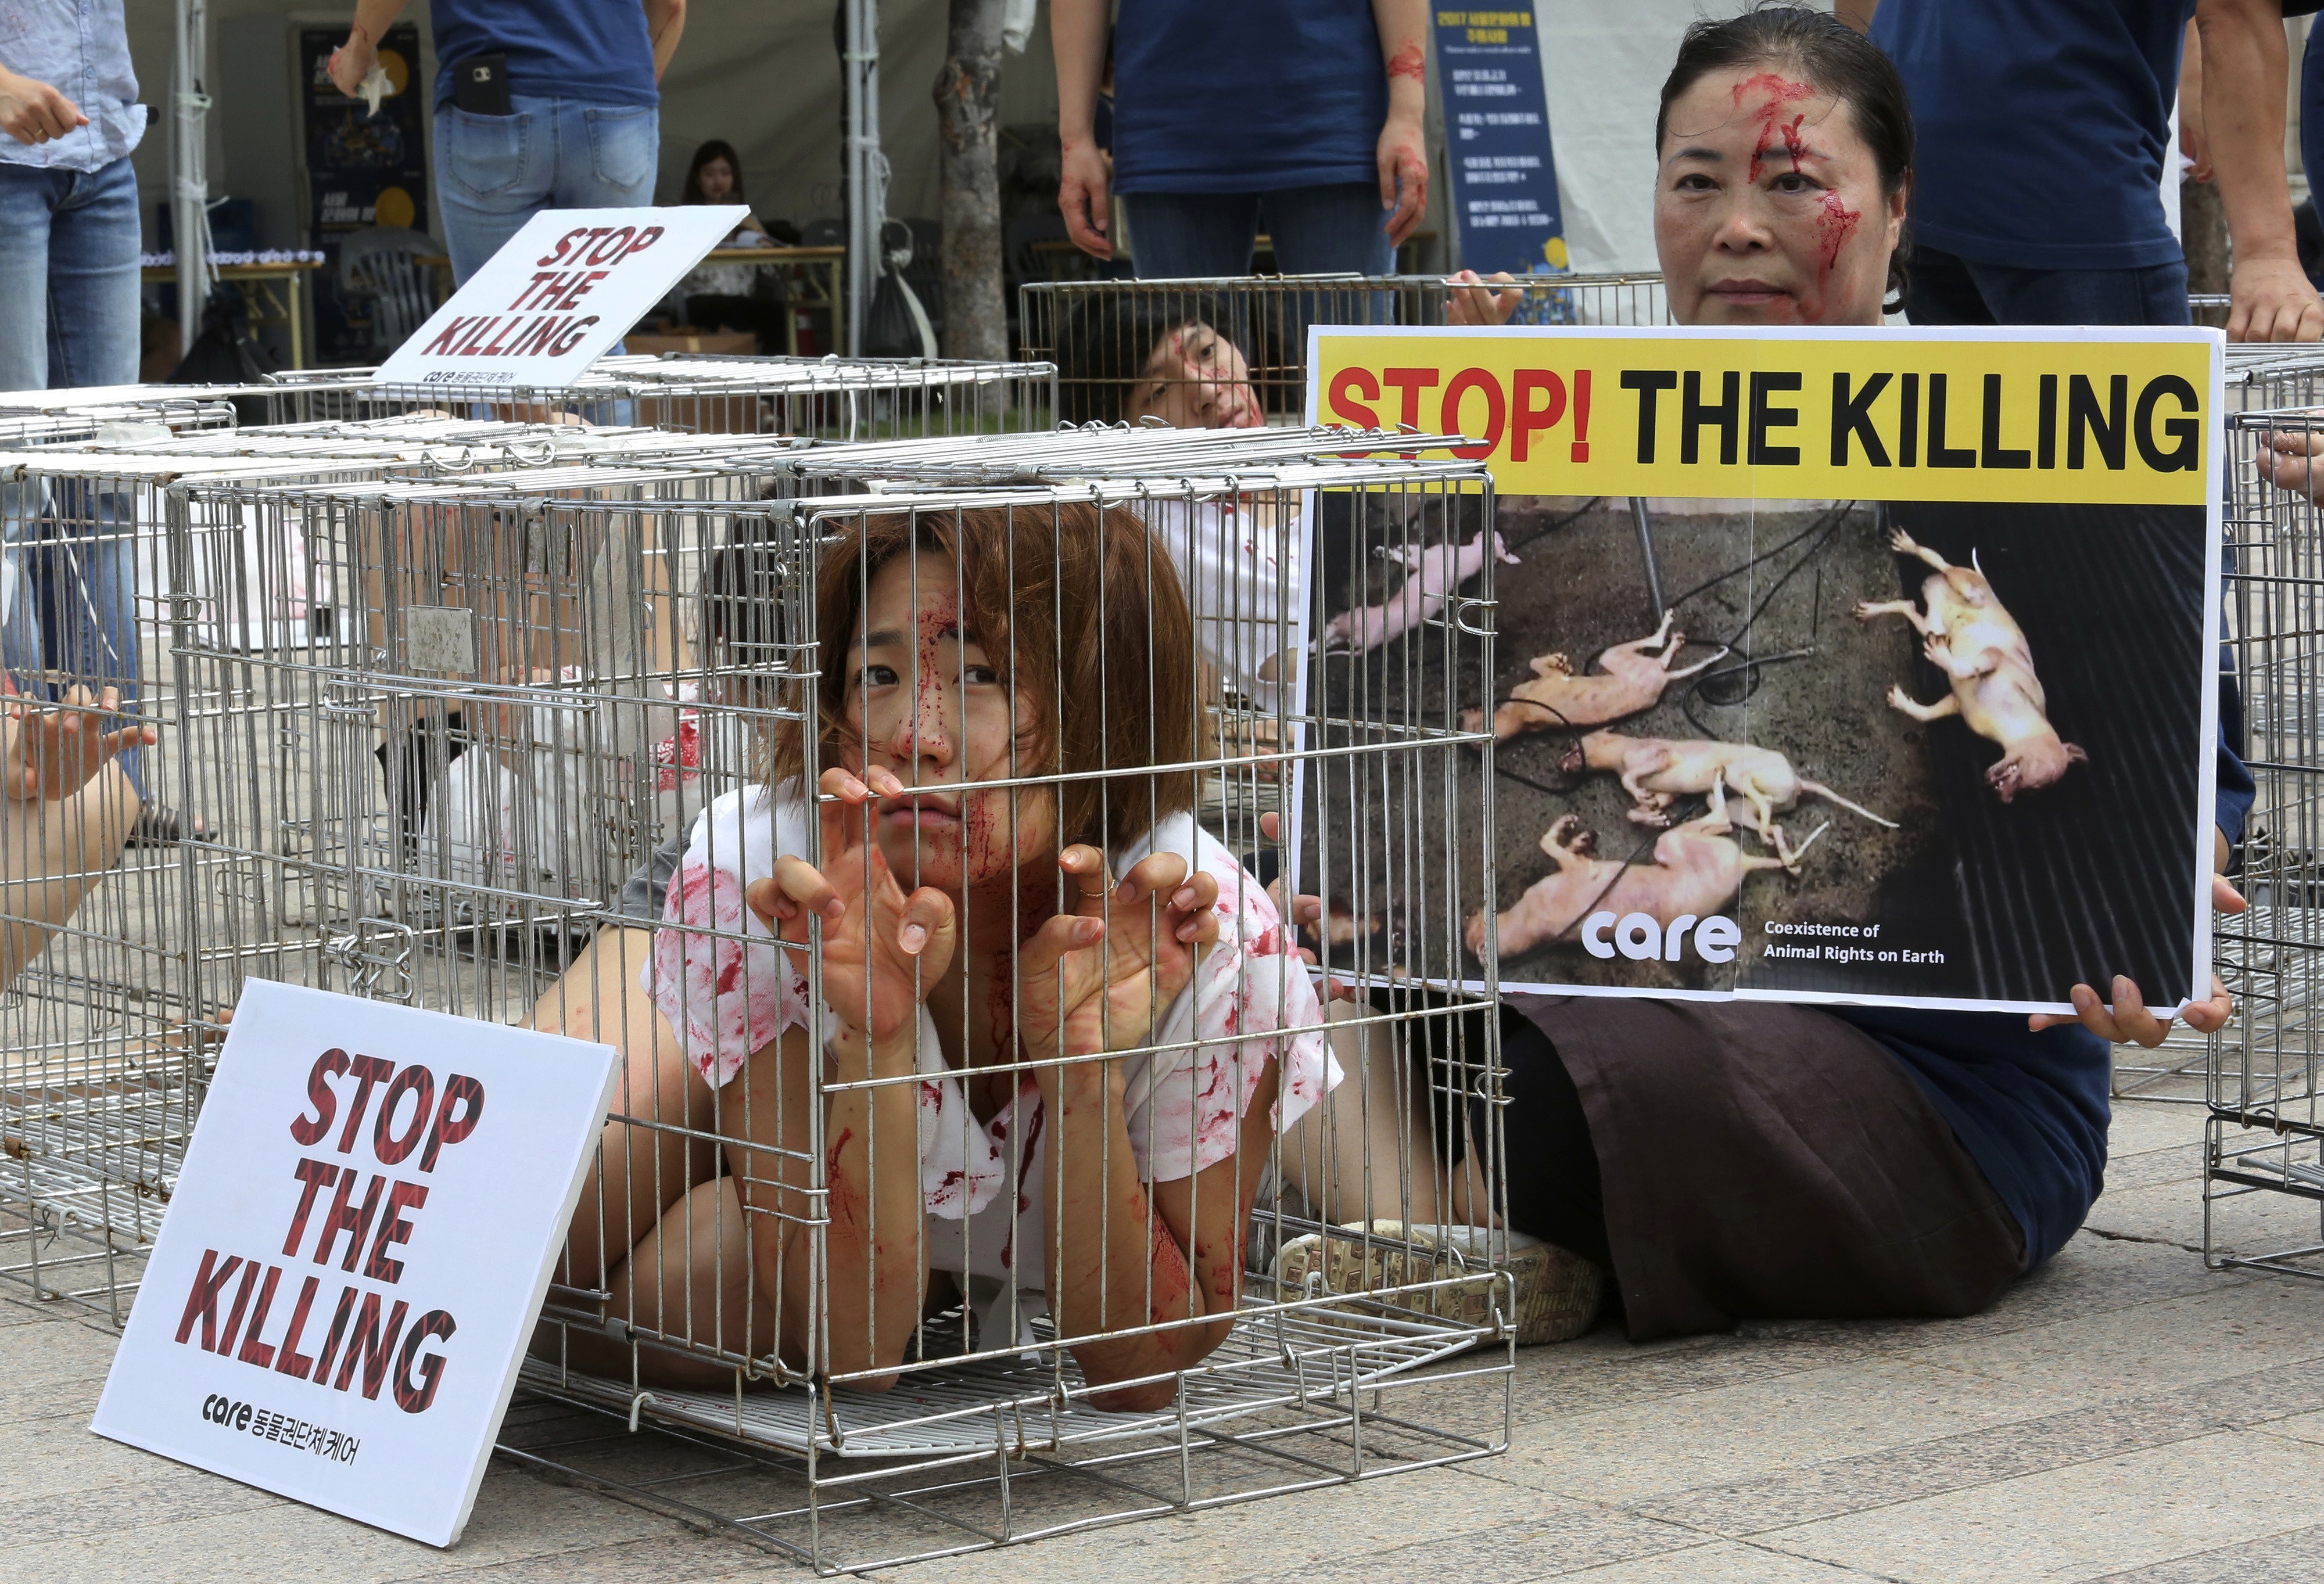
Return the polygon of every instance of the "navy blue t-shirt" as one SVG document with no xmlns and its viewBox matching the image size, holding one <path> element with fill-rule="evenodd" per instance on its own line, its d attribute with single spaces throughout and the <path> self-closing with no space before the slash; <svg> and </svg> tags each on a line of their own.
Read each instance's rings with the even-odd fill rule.
<svg viewBox="0 0 2324 1584">
<path fill-rule="evenodd" d="M 561 98 L 590 105 L 659 105 L 651 41 L 641 0 L 430 0 L 434 42 L 439 67 L 435 91 L 438 106 L 452 99 L 451 65 L 472 56 L 498 53 L 506 56 L 510 92 L 519 96 Z"/>
<path fill-rule="evenodd" d="M 2050 1259 L 2080 1226 L 2102 1189 L 2110 1113 L 2112 1053 L 2106 1040 L 2077 1026 L 2032 1033 L 2022 1015 L 1834 1007 L 1829 1010 L 1877 1040 L 1909 1071 L 2022 1229 L 2028 1269 Z M 2218 753 L 2216 821 L 2232 844 L 2239 842 L 2254 799 L 2254 779 L 2227 742 L 2224 726 Z M 2236 690 L 2222 679 L 2222 715 L 2229 718 Z"/>
<path fill-rule="evenodd" d="M 1386 72 L 1370 0 L 1135 0 L 1122 6 L 1114 32 L 1113 187 L 1121 193 L 1245 193 L 1358 181 L 1377 182 L 1376 149 L 1387 112 Z"/>
<path fill-rule="evenodd" d="M 2160 194 L 2185 24 L 2196 7 L 2192 0 L 1882 0 L 1870 35 L 1895 60 L 1909 93 L 1916 130 L 1916 169 L 1909 208 L 1914 239 L 1979 263 L 2054 270 L 2127 269 L 2172 263 L 2183 255 L 2164 218 Z"/>
</svg>

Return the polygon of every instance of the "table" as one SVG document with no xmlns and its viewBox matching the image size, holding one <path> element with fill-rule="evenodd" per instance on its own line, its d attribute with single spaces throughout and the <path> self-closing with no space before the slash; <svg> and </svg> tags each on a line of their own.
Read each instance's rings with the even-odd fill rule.
<svg viewBox="0 0 2324 1584">
<path fill-rule="evenodd" d="M 825 313 L 832 330 L 825 351 L 837 351 L 845 254 L 844 246 L 768 246 L 713 250 L 701 262 L 774 266 L 784 272 L 782 298 L 785 308 L 786 351 L 790 355 L 799 355 L 798 311 Z M 417 263 L 441 270 L 447 297 L 450 291 L 449 258 L 445 255 L 419 255 Z"/>
<path fill-rule="evenodd" d="M 769 246 L 717 249 L 704 257 L 702 263 L 769 265 L 781 271 L 787 354 L 798 355 L 798 311 L 825 312 L 831 328 L 825 351 L 838 351 L 846 250 L 844 246 Z"/>
<path fill-rule="evenodd" d="M 216 266 L 214 272 L 218 280 L 235 284 L 247 299 L 255 295 L 272 300 L 265 287 L 269 281 L 283 281 L 289 297 L 288 305 L 274 304 L 286 316 L 290 328 L 291 369 L 304 368 L 304 325 L 308 275 L 323 267 L 318 262 L 282 262 Z M 180 307 L 181 355 L 189 349 L 201 327 L 198 313 L 189 327 L 185 305 Z M 178 275 L 174 266 L 145 266 L 142 271 L 143 281 L 149 283 L 175 283 Z M 254 302 L 253 319 L 260 318 Z"/>
</svg>

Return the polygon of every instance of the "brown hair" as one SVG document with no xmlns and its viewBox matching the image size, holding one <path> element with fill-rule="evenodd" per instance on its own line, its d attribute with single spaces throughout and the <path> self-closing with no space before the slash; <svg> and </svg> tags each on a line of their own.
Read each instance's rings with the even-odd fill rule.
<svg viewBox="0 0 2324 1584">
<path fill-rule="evenodd" d="M 1195 786 L 1190 770 L 1142 776 L 1100 773 L 1189 762 L 1196 751 L 1195 643 L 1191 615 L 1173 560 L 1130 510 L 1073 502 L 919 512 L 868 512 L 839 522 L 840 533 L 821 547 L 816 592 L 821 686 L 818 757 L 827 763 L 851 735 L 846 717 L 848 660 L 871 581 L 891 559 L 924 552 L 947 555 L 956 566 L 965 628 L 1006 681 L 1038 703 L 1036 723 L 1019 757 L 1019 775 L 1055 775 L 1059 844 L 1089 842 L 1118 853 L 1167 816 L 1192 807 Z M 787 717 L 777 725 L 773 769 L 779 778 L 799 778 L 807 768 L 803 722 Z"/>
</svg>

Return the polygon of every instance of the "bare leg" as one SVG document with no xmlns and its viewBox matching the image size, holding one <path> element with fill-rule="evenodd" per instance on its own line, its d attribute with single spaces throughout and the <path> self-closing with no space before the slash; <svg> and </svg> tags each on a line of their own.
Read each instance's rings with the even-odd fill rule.
<svg viewBox="0 0 2324 1584">
<path fill-rule="evenodd" d="M 647 1231 L 609 1273 L 608 1288 L 616 1295 L 607 1308 L 639 1329 L 762 1358 L 774 1350 L 776 1331 L 771 1306 L 756 1289 L 742 1206 L 731 1177 L 700 1183 Z M 573 1366 L 590 1372 L 626 1378 L 631 1373 L 630 1348 L 600 1333 L 544 1326 L 537 1332 L 532 1351 L 540 1357 L 568 1359 Z M 732 1368 L 648 1348 L 638 1354 L 639 1373 L 646 1383 L 711 1390 L 732 1389 Z"/>
<path fill-rule="evenodd" d="M 637 981 L 654 938 L 644 929 L 605 928 L 544 995 L 534 1011 L 533 1027 L 619 1046 L 624 1060 L 612 1110 L 568 1233 L 567 1257 L 555 1279 L 577 1289 L 612 1291 L 606 1280 L 632 1248 L 650 1233 L 664 1211 L 717 1173 L 715 1113 L 714 1095 L 685 1059 L 677 1040 Z"/>
<path fill-rule="evenodd" d="M 1489 1216 L 1471 1213 L 1471 1183 L 1480 1165 L 1471 1154 L 1456 1168 L 1444 1167 L 1433 1141 L 1429 1118 L 1414 1104 L 1414 1095 L 1427 1092 L 1398 1036 L 1388 1026 L 1353 1027 L 1351 1020 L 1373 1016 L 1369 1007 L 1335 1002 L 1331 1005 L 1333 1049 L 1347 1078 L 1283 1137 L 1280 1158 L 1283 1183 L 1299 1192 L 1315 1218 L 1335 1223 L 1379 1219 L 1423 1226 L 1443 1224 L 1449 1204 L 1451 1224 L 1489 1224 Z"/>
</svg>

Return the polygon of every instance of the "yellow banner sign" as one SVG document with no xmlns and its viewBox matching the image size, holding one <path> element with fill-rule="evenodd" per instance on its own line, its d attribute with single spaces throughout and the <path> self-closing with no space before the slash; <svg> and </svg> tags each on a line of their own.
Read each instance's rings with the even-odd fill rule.
<svg viewBox="0 0 2324 1584">
<path fill-rule="evenodd" d="M 2209 497 L 2219 400 L 2218 341 L 2205 331 L 2131 339 L 2002 339 L 1868 330 L 1862 338 L 1544 329 L 1380 331 L 1318 327 L 1310 360 L 1312 415 L 1320 423 L 1429 429 L 1477 440 L 1459 456 L 1489 459 L 1498 489 L 1517 494 L 2178 504 L 2204 504 Z"/>
</svg>

